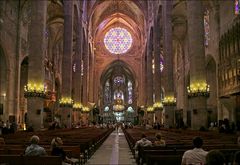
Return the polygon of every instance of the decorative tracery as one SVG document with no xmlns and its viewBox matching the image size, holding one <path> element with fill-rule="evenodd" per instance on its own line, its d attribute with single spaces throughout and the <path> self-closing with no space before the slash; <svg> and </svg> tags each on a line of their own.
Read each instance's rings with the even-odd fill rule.
<svg viewBox="0 0 240 165">
<path fill-rule="evenodd" d="M 118 27 L 110 29 L 105 35 L 104 40 L 104 42 L 105 46 L 110 53 L 117 54 L 122 54 L 127 52 L 130 48 L 132 44 L 132 37 L 130 33 L 124 28 Z"/>
</svg>

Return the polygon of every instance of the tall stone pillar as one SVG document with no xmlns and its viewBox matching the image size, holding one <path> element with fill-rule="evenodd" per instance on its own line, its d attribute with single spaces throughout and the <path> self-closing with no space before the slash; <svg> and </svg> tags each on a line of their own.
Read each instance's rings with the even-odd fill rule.
<svg viewBox="0 0 240 165">
<path fill-rule="evenodd" d="M 88 80 L 89 62 L 88 41 L 87 37 L 84 37 L 83 44 L 84 42 L 83 47 L 83 55 L 82 53 L 83 57 L 82 57 L 83 59 L 83 102 L 84 106 L 87 106 L 88 102 Z"/>
<path fill-rule="evenodd" d="M 187 5 L 188 33 L 189 49 L 190 67 L 190 87 L 192 88 L 196 87 L 196 83 L 202 85 L 206 84 L 206 79 L 205 60 L 204 37 L 204 28 L 203 15 L 204 17 L 203 6 L 202 1 L 187 1 Z M 198 96 L 194 97 L 191 97 L 189 101 L 190 101 L 191 118 L 191 125 L 192 129 L 198 129 L 202 126 L 207 127 L 206 97 L 202 96 Z"/>
<path fill-rule="evenodd" d="M 163 43 L 164 61 L 164 65 L 165 67 L 163 71 L 163 75 L 164 79 L 163 84 L 165 92 L 164 100 L 164 104 L 165 112 L 165 124 L 170 127 L 175 125 L 174 124 L 174 113 L 175 105 L 167 101 L 173 101 L 175 98 L 174 94 L 173 69 L 173 50 L 172 45 L 173 47 L 172 28 L 172 19 L 171 21 L 172 15 L 172 0 L 164 0 L 163 3 Z"/>
<path fill-rule="evenodd" d="M 160 20 L 160 14 L 158 14 L 157 19 L 156 21 L 155 19 L 154 34 L 154 63 L 155 67 L 154 76 L 154 87 L 155 99 L 155 103 L 156 103 L 160 104 L 161 100 L 161 76 L 160 65 L 161 47 L 160 43 L 161 41 L 161 30 L 163 30 L 159 27 L 161 27 Z M 155 113 L 156 122 L 161 122 L 162 116 L 162 108 L 160 111 L 160 108 L 157 108 L 157 112 L 156 110 Z"/>
<path fill-rule="evenodd" d="M 147 84 L 146 82 L 147 88 L 146 86 L 147 94 L 147 107 L 152 107 L 153 105 L 153 73 L 152 66 L 153 46 L 153 32 L 151 28 L 150 35 L 147 45 L 147 78 L 146 76 L 147 80 Z M 149 115 L 147 115 L 149 122 L 152 122 L 152 117 L 149 117 Z"/>
<path fill-rule="evenodd" d="M 32 6 L 31 13 L 31 21 L 29 29 L 29 56 L 28 81 L 28 85 L 34 85 L 38 87 L 42 86 L 43 87 L 44 86 L 45 72 L 44 66 L 45 48 L 46 50 L 45 41 L 45 32 L 46 24 L 47 4 L 47 0 L 44 0 L 40 1 L 32 1 L 31 8 Z M 28 108 L 27 117 L 27 122 L 28 126 L 32 126 L 34 130 L 40 130 L 43 125 L 43 112 L 44 102 L 43 98 L 37 97 L 28 97 L 27 104 L 27 110 Z"/>
<path fill-rule="evenodd" d="M 73 76 L 74 76 L 74 97 L 73 95 L 74 102 L 74 106 L 77 107 L 75 112 L 74 115 L 74 122 L 79 122 L 80 114 L 80 107 L 78 106 L 82 105 L 81 100 L 81 96 L 82 90 L 81 92 L 82 80 L 81 72 L 82 58 L 82 13 L 79 13 L 79 15 L 76 23 L 78 28 L 77 29 L 76 40 L 75 55 L 74 60 L 75 68 L 75 72 Z"/>
<path fill-rule="evenodd" d="M 73 1 L 65 0 L 64 1 L 64 35 L 63 48 L 62 67 L 62 90 L 61 99 L 71 100 L 72 98 L 72 61 L 73 41 Z M 71 126 L 72 109 L 71 106 L 63 106 L 61 109 L 62 113 L 61 115 L 62 123 L 68 127 L 72 127 Z"/>
</svg>

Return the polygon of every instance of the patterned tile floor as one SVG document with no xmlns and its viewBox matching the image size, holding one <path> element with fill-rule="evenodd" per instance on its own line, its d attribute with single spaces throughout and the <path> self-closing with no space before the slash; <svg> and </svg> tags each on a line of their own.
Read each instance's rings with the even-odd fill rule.
<svg viewBox="0 0 240 165">
<path fill-rule="evenodd" d="M 99 149 L 98 149 L 87 163 L 89 165 L 132 165 L 136 165 L 135 161 L 129 147 L 125 137 L 121 129 L 117 130 L 119 131 L 113 131 Z"/>
</svg>

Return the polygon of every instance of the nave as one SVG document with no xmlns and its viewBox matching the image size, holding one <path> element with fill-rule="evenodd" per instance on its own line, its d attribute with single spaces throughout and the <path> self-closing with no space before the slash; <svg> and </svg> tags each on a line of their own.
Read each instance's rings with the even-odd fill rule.
<svg viewBox="0 0 240 165">
<path fill-rule="evenodd" d="M 102 145 L 93 155 L 89 160 L 87 163 L 87 165 L 101 164 L 108 165 L 115 165 L 119 164 L 124 165 L 136 165 L 135 161 L 130 150 L 124 134 L 120 128 L 117 132 L 117 130 L 113 131 Z"/>
</svg>

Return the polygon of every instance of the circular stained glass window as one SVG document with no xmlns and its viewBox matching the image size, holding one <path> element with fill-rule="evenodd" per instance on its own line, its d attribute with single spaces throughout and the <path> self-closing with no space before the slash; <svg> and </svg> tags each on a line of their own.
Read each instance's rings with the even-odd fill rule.
<svg viewBox="0 0 240 165">
<path fill-rule="evenodd" d="M 105 34 L 104 41 L 105 46 L 109 52 L 113 53 L 114 54 L 122 54 L 127 52 L 130 48 L 132 44 L 132 37 L 130 33 L 125 29 L 124 28 L 116 27 L 111 29 Z"/>
</svg>

